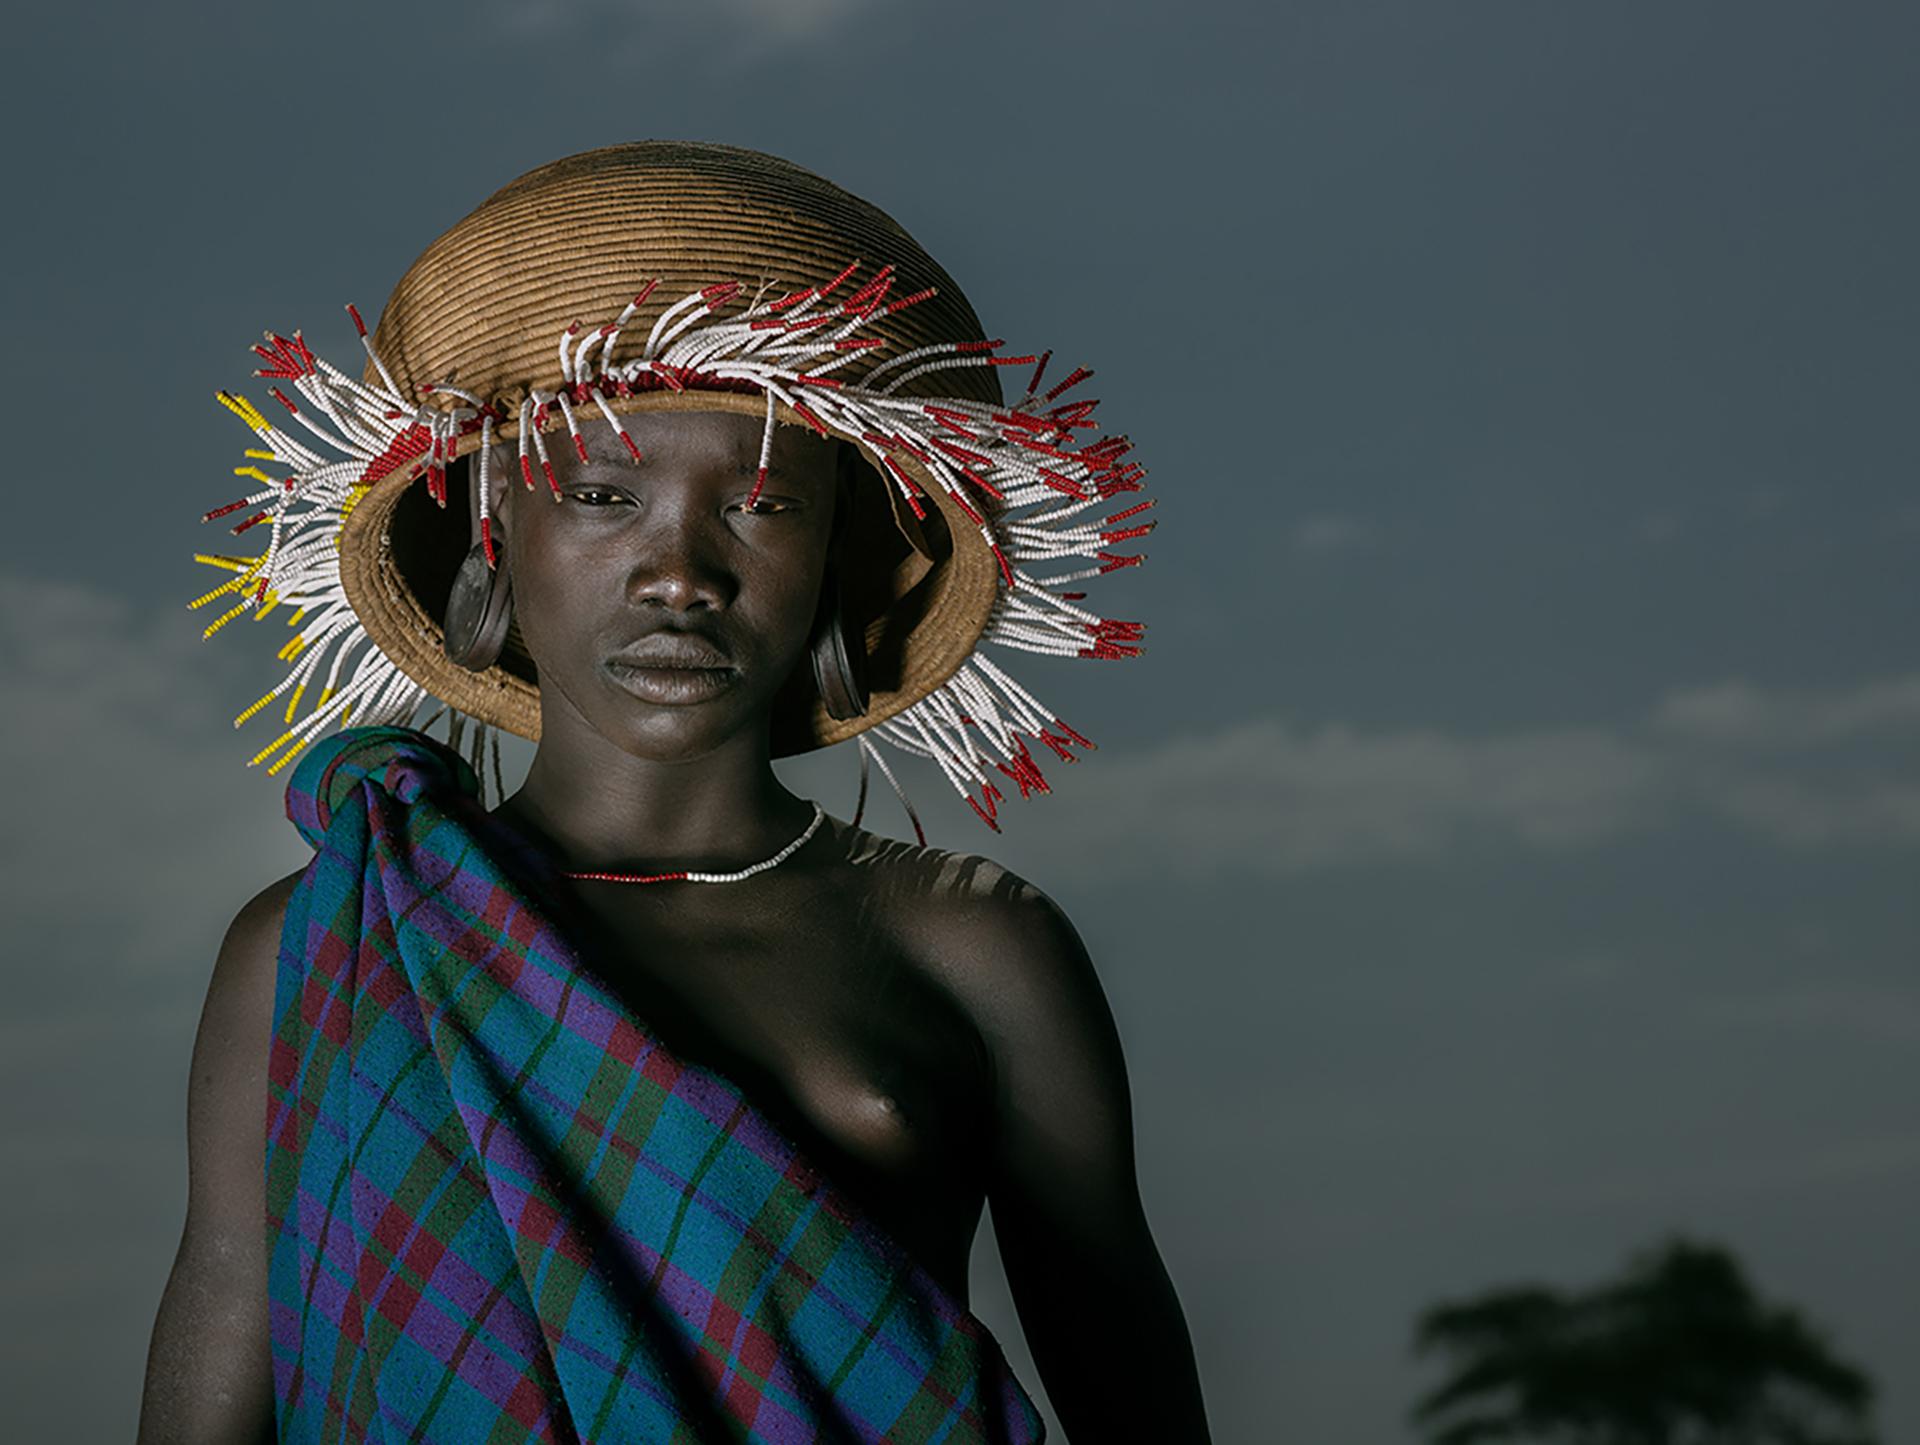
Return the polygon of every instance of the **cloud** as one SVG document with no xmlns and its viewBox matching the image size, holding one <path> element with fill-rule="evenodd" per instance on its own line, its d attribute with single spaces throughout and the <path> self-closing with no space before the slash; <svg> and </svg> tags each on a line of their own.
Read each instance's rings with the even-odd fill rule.
<svg viewBox="0 0 1920 1445">
<path fill-rule="evenodd" d="M 174 606 L 144 612 L 94 588 L 0 571 L 0 665 L 7 679 L 6 706 L 0 710 L 0 751 L 15 763 L 8 785 L 9 826 L 0 845 L 0 900 L 17 950 L 31 944 L 39 967 L 15 982 L 28 986 L 46 968 L 82 968 L 98 975 L 153 967 L 218 942 L 221 925 L 253 891 L 311 856 L 283 817 L 283 788 L 243 765 L 259 743 L 232 728 L 234 687 L 246 687 L 201 643 L 199 615 Z"/>
<path fill-rule="evenodd" d="M 1490 841 L 1542 852 L 1567 852 L 1692 817 L 1709 817 L 1784 846 L 1813 847 L 1841 843 L 1910 845 L 1920 840 L 1920 788 L 1898 772 L 1834 780 L 1787 770 L 1799 761 L 1754 755 L 1754 743 L 1855 745 L 1888 731 L 1920 702 L 1920 677 L 1879 680 L 1835 694 L 1769 694 L 1739 682 L 1677 692 L 1655 703 L 1646 725 L 1523 730 L 1474 736 L 1419 729 L 1362 730 L 1337 723 L 1306 727 L 1274 715 L 1187 735 L 1125 755 L 1104 752 L 1069 821 L 1033 810 L 1049 834 L 1048 857 L 1079 857 L 1090 870 L 1154 869 L 1198 876 L 1222 872 L 1278 874 L 1323 867 L 1443 861 L 1461 847 Z M 1088 848 L 1087 838 L 1114 840 L 1111 847 Z"/>
<path fill-rule="evenodd" d="M 1702 1021 L 1737 1027 L 1781 1031 L 1838 1034 L 1861 1040 L 1879 1040 L 1903 1045 L 1920 1043 L 1920 1000 L 1912 989 L 1870 985 L 1827 983 L 1708 999 L 1698 1005 Z"/>
<path fill-rule="evenodd" d="M 1905 732 L 1910 736 L 1920 735 L 1920 673 L 1910 673 L 1872 681 L 1835 693 L 1766 692 L 1741 681 L 1727 681 L 1670 694 L 1653 709 L 1653 726 L 1673 735 L 1714 743 L 1758 747 L 1793 747 L 1827 745 L 1870 736 Z"/>
<path fill-rule="evenodd" d="M 1544 848 L 1563 848 L 1609 836 L 1648 820 L 1660 808 L 1665 785 L 1657 760 L 1600 732 L 1574 730 L 1466 740 L 1424 730 L 1365 733 L 1337 723 L 1310 730 L 1268 718 L 1181 739 L 1106 765 L 1089 835 L 1128 840 L 1127 848 L 1152 838 L 1154 865 L 1207 873 L 1224 864 L 1278 872 L 1325 865 L 1434 857 L 1472 833 L 1511 836 Z"/>
<path fill-rule="evenodd" d="M 1103 757 L 1092 820 L 1076 819 L 1088 836 L 1125 840 L 1115 853 L 1136 852 L 1141 840 L 1152 839 L 1151 866 L 1202 875 L 1224 868 L 1275 873 L 1327 866 L 1433 859 L 1474 835 L 1513 838 L 1545 849 L 1562 849 L 1606 838 L 1651 821 L 1667 801 L 1668 781 L 1657 757 L 1600 732 L 1578 729 L 1461 739 L 1429 730 L 1365 732 L 1337 724 L 1307 730 L 1269 718 L 1179 739 L 1128 757 Z"/>
<path fill-rule="evenodd" d="M 1741 506 L 1749 519 L 1758 521 L 1773 517 L 1789 504 L 1794 495 L 1793 489 L 1777 482 L 1769 482 L 1747 490 L 1740 498 Z"/>
<path fill-rule="evenodd" d="M 831 30 L 869 4 L 872 0 L 709 0 L 706 9 L 738 24 L 762 30 L 779 38 L 793 40 L 805 38 Z"/>
<path fill-rule="evenodd" d="M 1349 550 L 1374 540 L 1374 528 L 1358 517 L 1334 514 L 1323 514 L 1306 518 L 1293 525 L 1288 534 L 1291 545 L 1297 551 L 1305 553 L 1326 553 Z"/>
<path fill-rule="evenodd" d="M 756 62 L 779 50 L 820 39 L 836 31 L 859 12 L 871 8 L 876 0 L 707 0 L 692 6 L 651 4 L 638 0 L 486 0 L 482 14 L 489 25 L 516 38 L 591 32 L 604 58 L 634 54 L 681 65 L 702 64 L 722 68 Z"/>
<path fill-rule="evenodd" d="M 1730 780 L 1716 792 L 1716 803 L 1725 816 L 1784 843 L 1805 846 L 1864 841 L 1908 841 L 1920 838 L 1920 787 L 1900 779 L 1884 779 L 1863 784 L 1817 785 L 1784 777 L 1744 777 Z"/>
<path fill-rule="evenodd" d="M 1651 546 L 1663 546 L 1676 540 L 1684 530 L 1684 521 L 1672 512 L 1657 511 L 1643 515 L 1638 521 L 1638 530 L 1642 541 Z"/>
</svg>

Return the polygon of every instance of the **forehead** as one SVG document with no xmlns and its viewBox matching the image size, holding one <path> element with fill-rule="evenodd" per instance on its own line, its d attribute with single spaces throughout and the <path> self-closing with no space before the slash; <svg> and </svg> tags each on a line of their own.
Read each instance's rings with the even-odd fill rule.
<svg viewBox="0 0 1920 1445">
<path fill-rule="evenodd" d="M 689 467 L 749 471 L 758 466 L 765 428 L 765 417 L 729 411 L 645 411 L 620 415 L 620 424 L 642 455 L 641 467 Z M 836 443 L 801 425 L 784 424 L 775 426 L 769 463 L 786 473 L 832 475 L 836 462 Z M 632 458 L 607 421 L 595 410 L 576 416 L 591 464 L 633 468 Z M 574 455 L 563 431 L 546 433 L 547 446 L 556 464 Z"/>
</svg>

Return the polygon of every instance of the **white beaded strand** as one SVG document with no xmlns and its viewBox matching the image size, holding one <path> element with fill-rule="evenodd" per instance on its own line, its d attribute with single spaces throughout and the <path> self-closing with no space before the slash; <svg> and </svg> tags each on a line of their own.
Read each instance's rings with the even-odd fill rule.
<svg viewBox="0 0 1920 1445">
<path fill-rule="evenodd" d="M 732 883 L 741 881 L 778 866 L 790 857 L 813 836 L 824 820 L 824 811 L 816 801 L 813 806 L 813 818 L 800 834 L 771 857 L 741 869 L 723 873 L 681 870 L 650 874 L 630 874 L 593 870 L 562 870 L 563 876 L 574 880 L 636 884 L 680 881 L 699 883 Z"/>
</svg>

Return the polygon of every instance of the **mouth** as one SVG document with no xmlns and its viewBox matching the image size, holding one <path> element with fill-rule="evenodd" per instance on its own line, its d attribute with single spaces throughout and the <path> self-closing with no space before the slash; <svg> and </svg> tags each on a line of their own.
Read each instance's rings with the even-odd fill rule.
<svg viewBox="0 0 1920 1445">
<path fill-rule="evenodd" d="M 731 666 L 705 664 L 693 665 L 615 658 L 608 659 L 604 666 L 611 679 L 624 690 L 644 701 L 664 706 L 685 706 L 707 701 L 723 693 L 732 686 L 738 671 Z"/>
</svg>

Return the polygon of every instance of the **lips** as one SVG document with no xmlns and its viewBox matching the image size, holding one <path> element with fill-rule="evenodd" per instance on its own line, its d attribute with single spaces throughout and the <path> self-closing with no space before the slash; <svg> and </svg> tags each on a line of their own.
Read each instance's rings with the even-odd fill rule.
<svg viewBox="0 0 1920 1445">
<path fill-rule="evenodd" d="M 714 699 L 732 688 L 738 675 L 725 652 L 695 634 L 662 631 L 649 634 L 606 658 L 605 667 L 612 680 L 626 692 L 648 703 L 668 707 L 694 705 Z"/>
<path fill-rule="evenodd" d="M 609 666 L 657 670 L 731 670 L 730 658 L 715 646 L 692 634 L 659 632 L 648 635 L 607 658 Z"/>
</svg>

